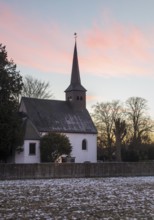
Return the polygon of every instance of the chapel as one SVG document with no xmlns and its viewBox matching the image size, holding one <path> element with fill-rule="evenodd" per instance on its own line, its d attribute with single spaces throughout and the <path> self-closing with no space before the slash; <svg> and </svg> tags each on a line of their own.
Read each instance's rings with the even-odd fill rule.
<svg viewBox="0 0 154 220">
<path fill-rule="evenodd" d="M 22 97 L 19 111 L 24 114 L 24 140 L 21 152 L 15 152 L 14 163 L 40 163 L 40 148 L 39 146 L 41 137 L 49 132 L 53 132 L 62 133 L 66 135 L 69 139 L 72 146 L 71 158 L 73 157 L 75 163 L 92 162 L 97 162 L 97 142 L 96 140 L 97 136 L 97 132 L 96 128 L 86 107 L 86 89 L 82 86 L 81 82 L 77 50 L 77 43 L 75 39 L 75 41 L 72 66 L 71 77 L 69 86 L 65 89 L 65 100 L 59 100 L 41 99 L 25 97 Z"/>
</svg>

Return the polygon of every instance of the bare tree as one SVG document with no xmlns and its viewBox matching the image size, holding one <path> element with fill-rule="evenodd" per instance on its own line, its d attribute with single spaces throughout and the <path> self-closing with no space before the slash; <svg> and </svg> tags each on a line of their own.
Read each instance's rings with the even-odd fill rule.
<svg viewBox="0 0 154 220">
<path fill-rule="evenodd" d="M 28 75 L 24 77 L 23 82 L 24 83 L 22 92 L 22 96 L 28 97 L 37 98 L 47 99 L 53 97 L 53 95 L 50 90 L 50 86 L 49 82 L 42 81 L 32 77 L 33 76 Z"/>
<path fill-rule="evenodd" d="M 120 119 L 121 118 L 116 118 L 114 122 L 115 122 L 115 127 L 113 131 L 114 131 L 115 137 L 116 143 L 115 141 L 116 151 L 116 161 L 120 162 L 121 160 L 121 148 L 122 142 L 124 138 L 126 135 L 126 125 L 125 121 Z"/>
<path fill-rule="evenodd" d="M 123 144 L 129 148 L 133 147 L 134 152 L 138 154 L 142 145 L 145 144 L 149 144 L 151 141 L 151 135 L 154 130 L 154 124 L 147 112 L 148 108 L 147 107 L 147 102 L 145 99 L 138 97 L 130 97 L 126 102 L 125 108 L 121 105 L 119 101 L 106 102 L 98 103 L 92 107 L 94 110 L 92 115 L 93 119 L 98 131 L 98 145 L 99 149 L 103 149 L 105 156 L 108 156 L 111 161 L 113 153 L 115 150 L 114 146 L 116 146 L 116 158 L 119 162 L 121 159 L 121 145 Z M 125 132 L 127 128 L 127 133 Z"/>
<path fill-rule="evenodd" d="M 143 99 L 145 98 L 137 97 L 130 97 L 126 102 L 126 110 L 128 121 L 128 123 L 131 129 L 131 142 L 135 145 L 137 145 L 146 142 L 149 138 L 150 133 L 153 131 L 154 127 L 154 125 L 147 113 L 147 100 Z"/>
<path fill-rule="evenodd" d="M 123 114 L 122 107 L 119 101 L 113 101 L 111 102 L 107 102 L 97 103 L 97 104 L 93 106 L 94 112 L 92 115 L 93 118 L 98 131 L 98 135 L 99 145 L 102 145 L 102 147 L 108 148 L 109 157 L 111 160 L 112 154 L 112 147 L 115 141 L 114 138 L 114 131 L 113 133 L 114 125 L 114 120 L 120 117 L 122 117 Z"/>
</svg>

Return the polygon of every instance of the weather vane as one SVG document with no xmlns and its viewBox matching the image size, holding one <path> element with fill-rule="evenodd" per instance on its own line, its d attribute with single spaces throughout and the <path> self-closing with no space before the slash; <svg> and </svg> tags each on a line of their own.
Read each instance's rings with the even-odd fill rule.
<svg viewBox="0 0 154 220">
<path fill-rule="evenodd" d="M 77 37 L 77 33 L 74 33 L 75 40 L 76 42 Z"/>
</svg>

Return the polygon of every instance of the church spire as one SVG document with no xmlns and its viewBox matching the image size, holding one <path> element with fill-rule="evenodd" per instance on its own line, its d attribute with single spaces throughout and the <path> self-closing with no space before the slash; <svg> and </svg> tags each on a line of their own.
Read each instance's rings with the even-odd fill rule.
<svg viewBox="0 0 154 220">
<path fill-rule="evenodd" d="M 77 51 L 76 40 L 75 43 L 74 51 L 73 60 L 72 68 L 71 79 L 71 84 L 74 85 L 78 85 L 76 84 L 80 85 L 81 83 L 79 70 L 78 59 Z"/>
<path fill-rule="evenodd" d="M 76 37 L 77 39 L 77 35 L 75 32 L 74 36 L 75 34 L 75 43 L 74 50 L 73 61 L 72 65 L 71 80 L 69 87 L 65 90 L 65 92 L 68 91 L 76 90 L 81 91 L 86 91 L 86 90 L 81 84 L 80 76 L 79 67 L 78 61 L 77 46 Z"/>
<path fill-rule="evenodd" d="M 75 42 L 73 58 L 72 69 L 71 75 L 71 79 L 69 87 L 65 90 L 66 96 L 66 100 L 71 102 L 75 108 L 81 108 L 79 109 L 85 108 L 86 104 L 86 97 L 85 92 L 86 94 L 86 90 L 81 84 L 79 68 L 78 60 L 77 47 L 77 43 L 76 41 L 77 35 L 75 32 Z"/>
</svg>

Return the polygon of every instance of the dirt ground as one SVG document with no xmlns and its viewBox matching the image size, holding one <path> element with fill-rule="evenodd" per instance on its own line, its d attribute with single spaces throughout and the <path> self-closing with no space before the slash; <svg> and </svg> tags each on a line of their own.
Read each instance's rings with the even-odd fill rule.
<svg viewBox="0 0 154 220">
<path fill-rule="evenodd" d="M 120 220 L 137 220 L 135 219 L 141 220 L 145 219 L 150 220 L 154 220 L 154 177 L 135 177 L 133 178 L 109 178 L 87 179 L 62 179 L 38 180 L 0 181 L 0 220 L 4 219 L 17 220 L 23 219 L 52 220 L 94 220 L 100 219 L 109 220 L 115 219 Z"/>
</svg>

